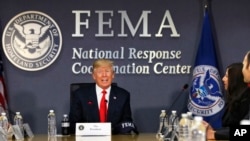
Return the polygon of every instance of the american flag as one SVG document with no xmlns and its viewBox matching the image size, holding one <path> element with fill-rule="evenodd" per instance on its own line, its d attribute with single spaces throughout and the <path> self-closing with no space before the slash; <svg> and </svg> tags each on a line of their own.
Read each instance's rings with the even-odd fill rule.
<svg viewBox="0 0 250 141">
<path fill-rule="evenodd" d="M 6 89 L 4 80 L 3 75 L 3 68 L 2 61 L 0 58 L 0 112 L 6 112 L 7 108 L 8 110 L 7 98 Z"/>
<path fill-rule="evenodd" d="M 4 79 L 4 71 L 3 66 L 2 55 L 1 57 L 2 53 L 2 50 L 0 50 L 0 112 L 6 112 L 8 115 L 7 109 L 8 111 L 8 107 L 7 96 L 6 87 Z M 0 48 L 2 44 L 1 40 L 0 39 Z M 0 34 L 0 37 L 2 37 L 2 34 Z M 1 22 L 0 24 L 0 29 L 1 27 Z"/>
</svg>

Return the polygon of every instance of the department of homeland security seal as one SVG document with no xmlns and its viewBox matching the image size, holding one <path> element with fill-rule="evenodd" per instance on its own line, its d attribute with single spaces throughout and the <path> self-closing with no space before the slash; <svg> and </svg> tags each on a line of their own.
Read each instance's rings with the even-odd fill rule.
<svg viewBox="0 0 250 141">
<path fill-rule="evenodd" d="M 215 67 L 206 65 L 200 65 L 196 67 L 195 66 L 193 73 L 193 77 L 192 86 L 190 90 L 189 101 L 188 107 L 189 111 L 190 111 L 196 115 L 203 116 L 210 116 L 215 114 L 222 110 L 224 106 L 224 99 L 222 98 L 221 87 L 220 79 L 218 70 Z"/>
<path fill-rule="evenodd" d="M 3 47 L 4 52 L 10 62 L 17 67 L 23 70 L 30 71 L 37 71 L 46 68 L 52 64 L 57 58 L 61 50 L 62 42 L 62 37 L 61 32 L 57 24 L 51 17 L 44 13 L 36 11 L 27 11 L 19 14 L 14 17 L 9 21 L 4 30 L 2 39 Z"/>
</svg>

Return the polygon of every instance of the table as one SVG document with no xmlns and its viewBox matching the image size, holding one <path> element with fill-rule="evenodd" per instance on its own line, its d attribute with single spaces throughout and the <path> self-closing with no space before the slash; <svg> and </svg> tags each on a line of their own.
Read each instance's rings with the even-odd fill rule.
<svg viewBox="0 0 250 141">
<path fill-rule="evenodd" d="M 141 133 L 141 134 L 134 136 L 136 135 L 121 135 L 103 136 L 73 136 L 75 135 L 67 136 L 61 136 L 59 135 L 54 138 L 48 138 L 48 136 L 46 135 L 35 135 L 34 137 L 30 138 L 25 138 L 24 141 L 161 141 L 157 139 L 156 138 L 155 134 L 151 133 Z M 7 141 L 15 141 L 15 139 L 11 139 Z"/>
<path fill-rule="evenodd" d="M 141 134 L 139 135 L 121 135 L 103 136 L 73 136 L 75 135 L 67 136 L 61 136 L 59 135 L 53 138 L 54 137 L 49 137 L 46 135 L 35 135 L 34 137 L 30 138 L 25 138 L 24 141 L 158 141 L 155 137 L 155 135 L 153 134 Z M 7 141 L 15 141 L 15 139 L 10 139 Z"/>
</svg>

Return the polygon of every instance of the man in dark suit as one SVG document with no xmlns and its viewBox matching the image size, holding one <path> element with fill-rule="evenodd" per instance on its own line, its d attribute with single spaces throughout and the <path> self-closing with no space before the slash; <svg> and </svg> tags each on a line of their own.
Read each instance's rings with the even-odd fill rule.
<svg viewBox="0 0 250 141">
<path fill-rule="evenodd" d="M 71 134 L 75 134 L 75 124 L 83 122 L 111 122 L 112 128 L 112 133 L 115 134 L 124 133 L 119 126 L 124 122 L 128 122 L 133 123 L 131 110 L 130 103 L 130 93 L 126 90 L 117 86 L 113 85 L 112 84 L 115 74 L 113 68 L 113 63 L 111 60 L 103 59 L 98 59 L 93 64 L 93 69 L 92 76 L 95 82 L 91 85 L 84 87 L 78 89 L 73 93 L 71 101 L 69 117 L 70 121 L 70 126 Z M 105 101 L 105 108 L 104 117 L 101 116 L 101 108 L 103 104 L 102 99 Z M 103 97 L 103 91 L 105 91 L 104 100 Z M 129 130 L 125 132 L 130 132 Z"/>
</svg>

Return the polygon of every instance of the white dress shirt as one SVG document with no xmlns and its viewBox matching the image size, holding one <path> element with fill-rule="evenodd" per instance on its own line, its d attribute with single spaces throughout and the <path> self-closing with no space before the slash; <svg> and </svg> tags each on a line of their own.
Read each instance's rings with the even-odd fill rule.
<svg viewBox="0 0 250 141">
<path fill-rule="evenodd" d="M 103 93 L 102 94 L 103 89 L 101 88 L 96 84 L 96 93 L 98 102 L 98 106 L 100 110 L 100 104 Z M 104 90 L 107 92 L 105 96 L 105 98 L 107 101 L 107 107 L 108 109 L 109 98 L 110 94 L 111 86 L 106 89 Z"/>
</svg>

